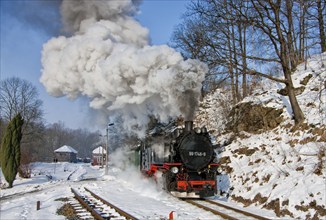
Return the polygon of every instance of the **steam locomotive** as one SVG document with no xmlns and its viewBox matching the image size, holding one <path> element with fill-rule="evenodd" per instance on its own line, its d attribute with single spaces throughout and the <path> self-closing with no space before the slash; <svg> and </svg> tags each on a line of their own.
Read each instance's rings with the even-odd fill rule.
<svg viewBox="0 0 326 220">
<path fill-rule="evenodd" d="M 215 163 L 216 158 L 215 147 L 212 143 L 206 128 L 193 128 L 193 121 L 186 121 L 184 128 L 175 128 L 168 131 L 167 130 L 155 131 L 151 133 L 150 137 L 143 141 L 140 147 L 140 168 L 142 172 L 149 176 L 155 176 L 158 172 L 162 173 L 163 184 L 163 188 L 174 196 L 182 198 L 202 198 L 212 196 L 216 193 L 217 184 L 216 177 L 221 170 L 219 164 Z"/>
</svg>

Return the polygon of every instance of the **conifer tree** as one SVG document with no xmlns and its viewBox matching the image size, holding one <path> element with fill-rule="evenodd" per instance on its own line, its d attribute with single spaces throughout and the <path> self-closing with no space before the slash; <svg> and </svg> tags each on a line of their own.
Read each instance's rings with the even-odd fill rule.
<svg viewBox="0 0 326 220">
<path fill-rule="evenodd" d="M 1 147 L 0 155 L 1 159 L 1 167 L 5 178 L 9 185 L 9 188 L 13 188 L 12 187 L 20 165 L 20 159 L 21 155 L 20 150 L 20 145 L 22 137 L 22 128 L 24 121 L 19 112 L 10 122 L 7 127 L 4 136 L 2 140 Z"/>
</svg>

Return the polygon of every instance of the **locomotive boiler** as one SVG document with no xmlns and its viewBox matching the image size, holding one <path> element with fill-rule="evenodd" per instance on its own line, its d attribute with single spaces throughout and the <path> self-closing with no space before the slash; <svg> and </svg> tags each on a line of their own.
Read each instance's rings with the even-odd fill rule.
<svg viewBox="0 0 326 220">
<path fill-rule="evenodd" d="M 216 177 L 219 169 L 219 164 L 215 163 L 216 158 L 215 147 L 212 143 L 208 132 L 205 127 L 199 128 L 193 128 L 193 121 L 186 121 L 184 128 L 178 128 L 157 132 L 153 132 L 148 139 L 141 144 L 140 159 L 141 171 L 150 176 L 155 176 L 160 170 L 163 178 L 163 188 L 176 197 L 187 198 L 202 198 L 212 196 L 216 193 L 216 186 L 217 188 Z"/>
</svg>

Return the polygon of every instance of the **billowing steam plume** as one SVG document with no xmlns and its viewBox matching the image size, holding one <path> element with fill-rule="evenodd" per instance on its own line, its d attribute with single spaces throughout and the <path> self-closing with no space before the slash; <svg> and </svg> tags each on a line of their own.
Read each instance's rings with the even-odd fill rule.
<svg viewBox="0 0 326 220">
<path fill-rule="evenodd" d="M 125 128 L 136 125 L 140 128 L 148 122 L 148 115 L 154 115 L 162 121 L 166 121 L 170 117 L 183 115 L 187 120 L 191 119 L 200 94 L 201 84 L 207 71 L 206 65 L 196 60 L 184 60 L 180 53 L 165 45 L 155 46 L 150 46 L 148 40 L 148 30 L 140 25 L 132 16 L 137 12 L 138 1 L 90 1 L 86 0 L 78 1 L 62 1 L 61 11 L 66 29 L 74 32 L 70 38 L 62 36 L 49 40 L 44 46 L 42 54 L 42 62 L 43 66 L 42 75 L 40 80 L 44 85 L 49 93 L 54 96 L 66 96 L 70 98 L 81 96 L 89 97 L 91 108 L 105 110 L 111 114 L 122 114 L 125 121 Z"/>
</svg>

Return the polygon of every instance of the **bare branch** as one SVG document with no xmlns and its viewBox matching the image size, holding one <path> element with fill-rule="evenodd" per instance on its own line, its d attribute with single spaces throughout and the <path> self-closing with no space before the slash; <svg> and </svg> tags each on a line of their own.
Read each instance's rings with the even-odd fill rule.
<svg viewBox="0 0 326 220">
<path fill-rule="evenodd" d="M 265 74 L 255 70 L 252 69 L 246 72 L 248 73 L 246 74 L 260 76 L 266 78 L 267 78 L 274 81 L 287 84 L 289 82 L 285 79 L 276 78 L 270 75 Z"/>
</svg>

